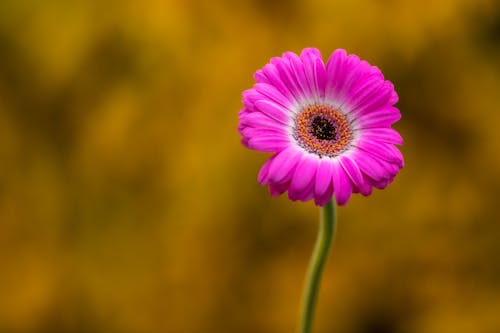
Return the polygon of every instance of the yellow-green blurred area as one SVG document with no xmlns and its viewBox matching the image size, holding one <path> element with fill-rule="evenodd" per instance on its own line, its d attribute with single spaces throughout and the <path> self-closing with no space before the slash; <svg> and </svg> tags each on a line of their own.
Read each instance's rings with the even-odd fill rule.
<svg viewBox="0 0 500 333">
<path fill-rule="evenodd" d="M 311 46 L 318 47 L 326 57 L 339 46 L 380 67 L 399 92 L 402 120 L 395 125 L 405 138 L 403 151 L 407 164 L 391 186 L 366 198 L 355 194 L 347 206 L 340 208 L 336 242 L 324 275 L 314 332 L 375 333 L 500 333 L 500 2 L 493 0 L 426 0 L 198 1 L 0 0 L 0 333 L 128 332 L 214 333 L 294 332 L 306 268 L 317 230 L 318 209 L 311 203 L 291 203 L 285 196 L 274 200 L 256 181 L 258 169 L 269 156 L 242 148 L 236 128 L 243 90 L 253 86 L 252 74 L 273 56 Z"/>
</svg>

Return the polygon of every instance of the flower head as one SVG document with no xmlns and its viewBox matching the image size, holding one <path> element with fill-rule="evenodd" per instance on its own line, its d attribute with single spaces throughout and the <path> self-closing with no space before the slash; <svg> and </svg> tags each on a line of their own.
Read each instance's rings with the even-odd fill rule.
<svg viewBox="0 0 500 333">
<path fill-rule="evenodd" d="M 313 199 L 317 205 L 324 206 L 333 195 L 340 206 L 346 204 L 352 193 L 371 194 L 373 187 L 383 189 L 391 182 L 404 164 L 402 153 L 394 146 L 403 144 L 402 137 L 390 126 L 401 118 L 399 110 L 393 106 L 399 99 L 391 82 L 385 80 L 380 70 L 355 55 L 348 55 L 344 49 L 335 50 L 325 64 L 319 51 L 314 48 L 306 48 L 299 56 L 291 52 L 284 53 L 282 57 L 275 57 L 254 75 L 256 82 L 252 88 L 243 92 L 243 108 L 239 114 L 240 123 L 238 127 L 244 146 L 257 151 L 274 153 L 259 171 L 258 182 L 269 187 L 271 195 L 276 196 L 287 191 L 290 199 L 305 201 Z"/>
</svg>

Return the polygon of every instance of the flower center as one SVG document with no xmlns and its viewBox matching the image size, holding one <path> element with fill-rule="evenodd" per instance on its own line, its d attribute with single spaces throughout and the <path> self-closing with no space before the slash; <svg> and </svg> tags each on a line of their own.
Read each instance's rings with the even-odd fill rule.
<svg viewBox="0 0 500 333">
<path fill-rule="evenodd" d="M 317 139 L 322 140 L 331 140 L 335 138 L 335 128 L 333 124 L 327 119 L 320 116 L 316 116 L 313 120 L 311 124 L 311 134 L 313 134 Z"/>
<path fill-rule="evenodd" d="M 324 156 L 334 157 L 348 149 L 352 139 L 352 131 L 346 117 L 339 111 L 333 107 L 322 105 L 311 105 L 304 108 L 296 117 L 294 127 L 294 137 L 299 145 L 306 150 L 321 157 Z"/>
</svg>

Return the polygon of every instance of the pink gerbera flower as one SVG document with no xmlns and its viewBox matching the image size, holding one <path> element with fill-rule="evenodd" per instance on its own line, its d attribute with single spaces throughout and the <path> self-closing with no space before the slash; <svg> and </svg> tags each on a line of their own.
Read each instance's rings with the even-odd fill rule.
<svg viewBox="0 0 500 333">
<path fill-rule="evenodd" d="M 244 107 L 239 114 L 240 123 L 238 127 L 244 146 L 257 151 L 274 153 L 259 172 L 258 182 L 269 187 L 271 195 L 276 196 L 288 191 L 288 195 L 291 200 L 307 201 L 313 198 L 317 205 L 323 206 L 334 196 L 339 205 L 346 204 L 352 193 L 371 194 L 373 187 L 383 189 L 392 181 L 404 164 L 402 153 L 394 146 L 403 144 L 402 138 L 391 126 L 401 118 L 399 110 L 393 106 L 398 100 L 393 84 L 385 79 L 380 70 L 355 55 L 347 55 L 345 50 L 339 49 L 332 53 L 325 66 L 319 51 L 314 48 L 306 48 L 299 56 L 291 52 L 284 53 L 282 57 L 275 57 L 254 75 L 257 84 L 242 93 Z"/>
</svg>

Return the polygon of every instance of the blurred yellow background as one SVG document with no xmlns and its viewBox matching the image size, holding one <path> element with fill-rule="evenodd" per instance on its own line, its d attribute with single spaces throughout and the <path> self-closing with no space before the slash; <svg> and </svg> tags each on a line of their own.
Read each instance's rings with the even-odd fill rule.
<svg viewBox="0 0 500 333">
<path fill-rule="evenodd" d="M 242 91 L 253 84 L 252 74 L 273 56 L 311 46 L 319 47 L 325 58 L 339 46 L 380 67 L 398 91 L 403 119 L 395 126 L 405 138 L 406 166 L 390 187 L 367 198 L 355 196 L 339 212 L 338 234 L 321 289 L 315 332 L 372 333 L 500 333 L 500 129 L 500 2 L 492 0 L 465 0 L 243 1 L 125 1 L 1 0 L 0 5 L 0 333 L 98 332 L 247 333 L 295 332 L 302 282 L 317 230 L 318 209 L 311 203 L 293 203 L 284 197 L 273 199 L 256 183 L 257 172 L 268 156 L 243 149 L 236 129 Z"/>
</svg>

